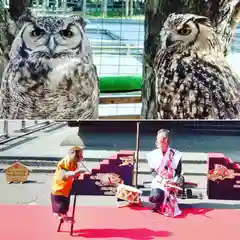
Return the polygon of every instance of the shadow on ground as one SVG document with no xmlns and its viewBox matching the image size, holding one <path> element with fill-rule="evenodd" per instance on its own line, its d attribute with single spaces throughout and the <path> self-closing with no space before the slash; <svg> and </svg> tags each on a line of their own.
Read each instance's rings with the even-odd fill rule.
<svg viewBox="0 0 240 240">
<path fill-rule="evenodd" d="M 28 180 L 24 182 L 21 182 L 17 183 L 19 182 L 14 182 L 10 183 L 11 185 L 24 184 L 45 184 L 45 182 L 43 182 L 32 180 Z"/>
<path fill-rule="evenodd" d="M 197 208 L 200 209 L 202 208 L 207 209 L 240 209 L 240 203 L 231 203 L 233 204 L 227 203 L 218 203 L 204 202 L 200 202 L 198 203 L 184 203 L 180 204 L 180 208 L 185 209 L 193 209 Z"/>
<path fill-rule="evenodd" d="M 180 203 L 179 205 L 180 209 L 211 209 L 239 209 L 240 211 L 240 204 L 239 200 L 237 203 L 233 202 L 231 203 L 227 203 L 221 202 L 223 203 L 209 202 L 203 202 L 204 200 L 202 202 L 200 199 L 198 203 Z M 151 207 L 151 203 L 146 201 L 142 203 L 142 207 L 140 206 L 128 205 L 122 207 L 128 207 L 134 210 L 146 210 L 146 209 Z M 226 201 L 224 200 L 223 200 L 221 201 Z"/>
<path fill-rule="evenodd" d="M 167 231 L 155 231 L 145 228 L 136 228 L 134 229 L 87 229 L 75 230 L 74 232 L 74 236 L 77 237 L 81 237 L 93 239 L 98 238 L 104 239 L 109 238 L 118 238 L 136 240 L 140 239 L 145 240 L 149 240 L 157 238 L 165 238 L 173 235 L 171 233 Z"/>
</svg>

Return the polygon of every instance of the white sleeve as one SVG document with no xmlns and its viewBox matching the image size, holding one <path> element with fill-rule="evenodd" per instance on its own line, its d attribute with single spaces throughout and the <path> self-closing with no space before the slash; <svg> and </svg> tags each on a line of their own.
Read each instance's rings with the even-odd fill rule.
<svg viewBox="0 0 240 240">
<path fill-rule="evenodd" d="M 151 152 L 147 154 L 146 157 L 146 158 L 148 162 L 149 167 L 152 169 L 154 169 L 155 168 L 154 163 L 153 159 L 154 160 L 153 156 L 153 152 Z"/>
</svg>

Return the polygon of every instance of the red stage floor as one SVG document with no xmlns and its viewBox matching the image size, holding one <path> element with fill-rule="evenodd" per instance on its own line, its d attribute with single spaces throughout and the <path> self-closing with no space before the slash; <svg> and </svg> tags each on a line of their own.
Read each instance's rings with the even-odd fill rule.
<svg viewBox="0 0 240 240">
<path fill-rule="evenodd" d="M 148 210 L 143 208 L 137 209 L 110 207 L 78 207 L 76 213 L 76 222 L 74 228 L 75 230 L 74 237 L 69 236 L 70 224 L 65 223 L 62 227 L 63 232 L 57 233 L 58 220 L 52 216 L 50 207 L 40 206 L 10 206 L 0 205 L 1 220 L 0 221 L 0 239 L 5 240 L 66 240 L 75 238 L 82 239 L 109 239 L 114 240 L 118 239 L 139 240 L 159 239 L 180 240 L 235 240 L 239 239 L 239 230 L 240 210 L 226 210 L 186 209 L 181 217 L 173 219 L 165 217 L 156 213 L 152 213 Z"/>
</svg>

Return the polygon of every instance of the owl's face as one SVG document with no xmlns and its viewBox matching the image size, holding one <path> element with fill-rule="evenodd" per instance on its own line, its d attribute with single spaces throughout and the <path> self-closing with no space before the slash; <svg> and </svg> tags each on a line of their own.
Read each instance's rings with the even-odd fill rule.
<svg viewBox="0 0 240 240">
<path fill-rule="evenodd" d="M 191 14 L 179 14 L 171 13 L 165 22 L 161 31 L 162 48 L 166 48 L 176 46 L 190 47 L 194 45 L 196 46 L 203 45 L 205 40 L 206 41 L 213 38 L 213 31 L 209 19 L 205 17 Z"/>
<path fill-rule="evenodd" d="M 84 29 L 85 25 L 83 19 L 70 17 L 71 18 L 49 17 L 51 16 L 43 17 L 37 17 L 32 15 L 21 18 L 22 25 L 21 30 L 18 35 L 20 36 L 26 51 L 29 56 L 37 52 L 40 57 L 53 58 L 59 58 L 76 53 L 78 51 L 80 51 L 83 43 L 82 43 L 85 39 Z"/>
</svg>

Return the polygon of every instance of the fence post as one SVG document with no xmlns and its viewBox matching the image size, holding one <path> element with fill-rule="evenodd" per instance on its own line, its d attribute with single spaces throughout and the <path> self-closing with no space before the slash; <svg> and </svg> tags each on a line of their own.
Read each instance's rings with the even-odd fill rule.
<svg viewBox="0 0 240 240">
<path fill-rule="evenodd" d="M 133 16 L 133 12 L 134 2 L 133 1 L 135 0 L 130 0 L 129 14 L 130 18 L 134 17 Z M 136 2 L 135 3 L 136 5 Z"/>
<path fill-rule="evenodd" d="M 83 1 L 82 5 L 83 3 L 82 7 L 82 11 L 84 16 L 86 15 L 87 9 L 87 1 L 85 0 L 83 0 Z"/>
<path fill-rule="evenodd" d="M 23 120 L 21 122 L 21 131 L 23 131 L 24 132 L 26 128 L 26 122 L 27 121 Z"/>
<path fill-rule="evenodd" d="M 107 13 L 108 9 L 107 6 L 108 8 L 108 0 L 103 0 L 102 3 L 102 14 L 103 18 L 106 17 L 107 17 Z"/>
<path fill-rule="evenodd" d="M 8 124 L 8 120 L 4 120 L 4 126 L 3 133 L 5 138 L 8 138 L 9 137 Z"/>
<path fill-rule="evenodd" d="M 125 0 L 125 17 L 128 17 L 129 15 L 129 0 Z M 123 3 L 124 5 L 124 0 Z"/>
</svg>

